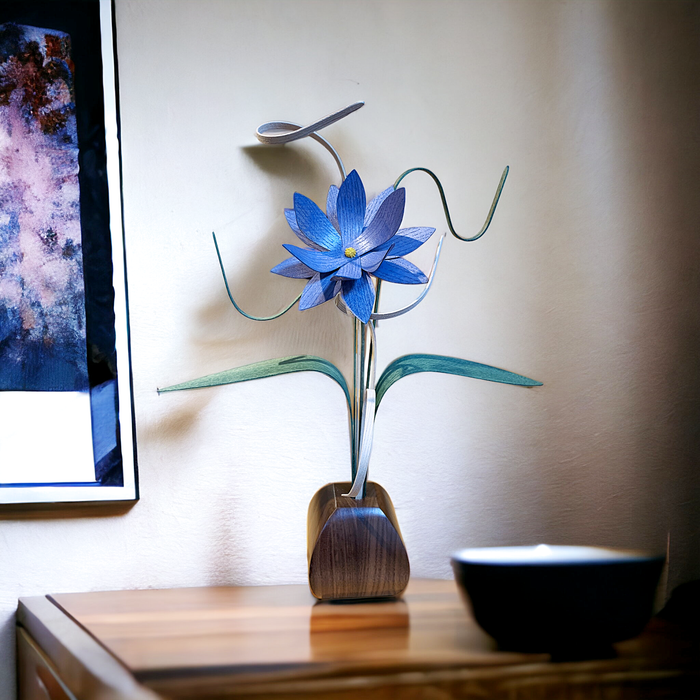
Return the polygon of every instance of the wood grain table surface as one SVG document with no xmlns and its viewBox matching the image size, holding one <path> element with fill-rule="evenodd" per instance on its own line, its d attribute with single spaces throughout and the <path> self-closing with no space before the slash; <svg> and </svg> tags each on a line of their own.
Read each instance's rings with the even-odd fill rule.
<svg viewBox="0 0 700 700">
<path fill-rule="evenodd" d="M 497 650 L 494 641 L 480 630 L 459 595 L 454 581 L 412 579 L 403 597 L 396 601 L 347 604 L 321 603 L 312 598 L 307 585 L 244 587 L 225 587 L 56 594 L 46 597 L 58 614 L 67 616 L 113 657 L 145 688 L 172 697 L 203 697 L 250 693 L 260 697 L 275 697 L 281 687 L 304 698 L 327 688 L 331 697 L 344 697 L 343 692 L 386 685 L 390 676 L 395 687 L 420 686 L 428 679 L 438 690 L 455 683 L 477 683 L 477 693 L 492 687 L 494 697 L 531 697 L 511 691 L 538 678 L 555 690 L 556 683 L 603 684 L 624 678 L 628 685 L 689 677 L 689 647 L 686 641 L 674 641 L 663 624 L 653 622 L 641 637 L 615 645 L 615 658 L 553 664 L 547 654 L 524 654 Z M 37 599 L 26 599 L 25 617 L 32 626 L 30 610 Z M 468 697 L 472 694 L 447 694 L 434 697 Z M 647 697 L 633 694 L 609 697 Z M 589 697 L 570 693 L 566 697 Z M 668 694 L 648 697 L 676 697 Z"/>
</svg>

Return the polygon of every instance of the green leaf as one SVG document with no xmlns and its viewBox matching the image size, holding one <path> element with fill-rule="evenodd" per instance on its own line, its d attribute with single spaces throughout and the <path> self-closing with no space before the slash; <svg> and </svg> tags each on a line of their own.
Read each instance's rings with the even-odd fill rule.
<svg viewBox="0 0 700 700">
<path fill-rule="evenodd" d="M 542 383 L 508 371 L 487 365 L 453 357 L 425 354 L 412 354 L 398 358 L 389 364 L 380 377 L 376 386 L 376 404 L 377 408 L 387 390 L 400 379 L 409 375 L 422 372 L 433 372 L 449 374 L 496 382 L 529 387 L 542 385 Z"/>
<path fill-rule="evenodd" d="M 308 355 L 300 355 L 267 360 L 235 368 L 157 390 L 159 393 L 224 385 L 296 372 L 311 371 L 321 372 L 335 380 L 342 387 L 349 407 L 350 405 L 350 396 L 346 381 L 337 367 L 328 361 L 319 357 Z"/>
</svg>

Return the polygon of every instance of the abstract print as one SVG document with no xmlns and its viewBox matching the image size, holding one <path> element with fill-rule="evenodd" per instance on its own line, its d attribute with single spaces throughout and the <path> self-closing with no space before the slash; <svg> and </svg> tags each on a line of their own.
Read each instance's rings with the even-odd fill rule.
<svg viewBox="0 0 700 700">
<path fill-rule="evenodd" d="M 78 147 L 70 37 L 67 33 L 14 24 L 0 25 L 0 390 L 21 391 L 72 391 L 88 389 L 85 319 L 85 295 L 81 233 Z"/>
</svg>

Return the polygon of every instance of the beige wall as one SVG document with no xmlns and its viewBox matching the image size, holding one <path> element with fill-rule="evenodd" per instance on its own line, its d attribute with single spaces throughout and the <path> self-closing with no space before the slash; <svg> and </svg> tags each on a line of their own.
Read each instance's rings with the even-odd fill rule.
<svg viewBox="0 0 700 700">
<path fill-rule="evenodd" d="M 300 284 L 266 272 L 285 256 L 280 244 L 293 241 L 281 212 L 297 190 L 321 202 L 336 175 L 330 158 L 311 142 L 273 150 L 253 146 L 257 124 L 278 117 L 306 123 L 359 98 L 367 107 L 324 132 L 373 193 L 385 188 L 405 169 L 422 164 L 436 171 L 445 185 L 457 228 L 469 236 L 480 227 L 504 165 L 512 168 L 492 229 L 481 241 L 467 245 L 449 237 L 434 288 L 422 306 L 401 319 L 379 324 L 379 366 L 407 352 L 434 352 L 494 364 L 544 381 L 544 387 L 529 390 L 439 375 L 412 376 L 393 387 L 379 411 L 371 474 L 393 497 L 416 576 L 449 577 L 448 553 L 461 546 L 553 542 L 665 549 L 670 532 L 670 585 L 700 576 L 698 437 L 700 373 L 699 343 L 700 7 L 697 3 L 625 1 L 318 2 L 117 0 L 125 206 L 133 359 L 142 500 L 126 514 L 82 517 L 5 517 L 0 526 L 0 699 L 12 698 L 12 616 L 18 596 L 58 591 L 137 587 L 304 582 L 306 506 L 317 487 L 349 476 L 346 422 L 341 391 L 325 376 L 289 376 L 236 386 L 157 396 L 155 388 L 267 357 L 312 352 L 349 367 L 351 326 L 331 305 L 257 325 L 237 315 L 225 297 L 210 236 L 217 231 L 235 295 L 252 313 L 270 313 L 295 294 Z M 406 224 L 445 227 L 436 192 L 427 178 L 408 178 Z M 387 309 L 413 294 L 400 289 L 385 293 Z M 415 261 L 428 268 L 429 249 Z"/>
</svg>

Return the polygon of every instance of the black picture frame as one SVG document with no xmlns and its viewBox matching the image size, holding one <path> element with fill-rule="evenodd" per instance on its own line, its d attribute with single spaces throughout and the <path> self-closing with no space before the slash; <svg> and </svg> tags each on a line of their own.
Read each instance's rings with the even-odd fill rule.
<svg viewBox="0 0 700 700">
<path fill-rule="evenodd" d="M 125 501 L 139 499 L 129 347 L 127 294 L 122 211 L 115 37 L 112 0 L 0 1 L 0 26 L 27 25 L 69 34 L 72 54 L 78 148 L 80 199 L 80 221 L 85 299 L 86 360 L 89 390 L 81 392 L 80 402 L 90 409 L 82 409 L 80 425 L 74 420 L 64 428 L 76 433 L 62 441 L 56 450 L 41 445 L 43 429 L 50 423 L 52 430 L 60 432 L 61 411 L 52 409 L 48 402 L 62 401 L 70 392 L 16 391 L 0 391 L 0 423 L 8 426 L 3 434 L 0 427 L 0 504 L 39 503 L 63 503 L 87 501 Z M 16 407 L 28 401 L 40 407 L 36 414 L 52 416 L 41 424 L 34 420 L 22 420 Z M 25 481 L 24 474 L 35 474 Z"/>
</svg>

